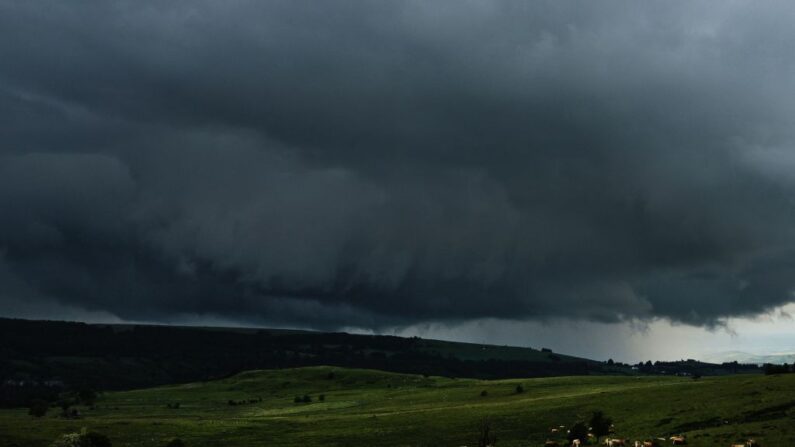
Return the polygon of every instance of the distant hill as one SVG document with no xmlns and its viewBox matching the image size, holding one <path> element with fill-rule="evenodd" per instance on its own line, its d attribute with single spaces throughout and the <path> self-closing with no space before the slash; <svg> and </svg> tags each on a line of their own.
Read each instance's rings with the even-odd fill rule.
<svg viewBox="0 0 795 447">
<path fill-rule="evenodd" d="M 324 365 L 359 368 L 369 368 L 402 373 L 487 379 L 597 374 L 602 373 L 601 362 L 536 349 L 463 343 L 390 336 L 249 328 L 187 327 L 183 326 L 91 324 L 71 322 L 0 319 L 0 383 L 63 383 L 68 387 L 88 387 L 106 390 L 137 388 L 226 377 L 245 370 Z M 0 390 L 0 405 L 4 399 Z"/>
<path fill-rule="evenodd" d="M 62 388 L 90 388 L 102 390 L 118 390 L 223 378 L 246 370 L 271 369 L 324 365 L 354 368 L 368 368 L 391 372 L 463 378 L 488 379 L 589 375 L 714 375 L 760 371 L 755 366 L 721 365 L 690 361 L 658 363 L 648 366 L 596 361 L 553 352 L 547 348 L 538 349 L 388 336 L 275 329 L 168 326 L 162 325 L 103 324 L 35 320 L 0 319 L 0 406 L 24 405 L 33 397 L 51 398 Z"/>
</svg>

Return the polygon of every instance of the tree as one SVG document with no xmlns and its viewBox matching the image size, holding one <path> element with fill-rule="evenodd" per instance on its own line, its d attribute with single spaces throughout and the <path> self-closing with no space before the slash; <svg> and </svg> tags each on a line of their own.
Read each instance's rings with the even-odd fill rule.
<svg viewBox="0 0 795 447">
<path fill-rule="evenodd" d="M 570 443 L 576 439 L 579 439 L 583 444 L 588 438 L 588 428 L 584 422 L 576 422 L 572 427 L 569 432 L 567 437 Z"/>
<path fill-rule="evenodd" d="M 302 402 L 305 403 L 311 403 L 312 400 L 310 396 L 308 395 L 304 395 L 302 399 Z"/>
<path fill-rule="evenodd" d="M 179 438 L 175 438 L 166 444 L 166 447 L 185 447 L 185 443 Z"/>
<path fill-rule="evenodd" d="M 29 411 L 29 415 L 39 418 L 45 416 L 49 408 L 49 405 L 47 401 L 40 399 L 34 399 L 30 402 Z"/>
<path fill-rule="evenodd" d="M 602 411 L 594 411 L 590 420 L 590 424 L 593 433 L 597 439 L 597 443 L 602 436 L 607 436 L 610 432 L 610 428 L 612 424 L 612 420 L 604 415 Z"/>
<path fill-rule="evenodd" d="M 523 385 L 522 384 L 518 384 L 515 390 L 517 394 L 523 393 L 524 391 Z"/>
<path fill-rule="evenodd" d="M 486 397 L 488 395 L 488 391 L 486 390 L 482 390 L 480 394 L 481 397 Z"/>
<path fill-rule="evenodd" d="M 497 441 L 496 435 L 492 433 L 492 429 L 490 420 L 485 419 L 481 419 L 479 426 L 479 434 L 477 442 L 477 447 L 490 447 L 495 445 Z"/>
<path fill-rule="evenodd" d="M 324 394 L 320 394 L 318 397 L 318 399 L 320 402 L 324 402 L 325 400 L 325 396 Z"/>
</svg>

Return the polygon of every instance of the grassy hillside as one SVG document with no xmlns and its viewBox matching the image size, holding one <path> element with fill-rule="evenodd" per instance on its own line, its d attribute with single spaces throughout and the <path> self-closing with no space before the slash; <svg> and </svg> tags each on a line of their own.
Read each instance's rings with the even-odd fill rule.
<svg viewBox="0 0 795 447">
<path fill-rule="evenodd" d="M 22 409 L 0 410 L 0 445 L 45 446 L 60 434 L 87 427 L 109 435 L 116 446 L 162 446 L 173 437 L 180 437 L 190 446 L 448 446 L 475 445 L 477 425 L 482 418 L 490 418 L 498 436 L 498 447 L 542 445 L 549 435 L 549 428 L 587 418 L 593 410 L 600 409 L 615 419 L 617 435 L 635 439 L 685 432 L 692 446 L 719 446 L 753 437 L 766 446 L 795 445 L 795 374 L 777 376 L 745 375 L 703 378 L 593 376 L 497 380 L 453 379 L 329 367 L 310 367 L 295 369 L 246 372 L 224 380 L 104 394 L 94 410 L 81 408 L 83 419 L 73 420 L 59 418 L 57 408 L 41 419 L 35 419 Z M 312 403 L 294 403 L 294 397 L 308 394 Z M 230 406 L 228 400 L 254 402 Z M 179 409 L 167 408 L 167 404 L 180 403 Z M 525 392 L 515 392 L 520 383 Z"/>
<path fill-rule="evenodd" d="M 62 381 L 68 387 L 88 386 L 104 390 L 119 390 L 223 378 L 246 370 L 287 368 L 320 365 L 374 369 L 403 373 L 486 379 L 525 377 L 584 375 L 604 372 L 602 363 L 528 348 L 494 346 L 399 337 L 284 330 L 133 325 L 95 325 L 80 323 L 0 319 L 0 400 L 0 407 L 12 407 L 29 401 L 29 394 L 17 396 L 19 390 L 4 389 L 2 384 L 8 380 L 33 382 Z"/>
</svg>

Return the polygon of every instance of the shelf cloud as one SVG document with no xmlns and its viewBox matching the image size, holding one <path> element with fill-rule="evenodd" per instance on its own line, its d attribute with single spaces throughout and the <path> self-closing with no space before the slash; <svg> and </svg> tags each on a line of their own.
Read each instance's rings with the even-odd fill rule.
<svg viewBox="0 0 795 447">
<path fill-rule="evenodd" d="M 267 2 L 82 2 L 74 5 L 0 0 L 0 139 L 0 308 L 9 315 L 25 314 L 24 307 L 52 303 L 52 319 L 66 307 L 126 320 L 168 321 L 194 314 L 247 323 L 293 325 L 326 329 L 403 327 L 428 322 L 462 322 L 485 318 L 531 320 L 567 318 L 600 322 L 663 320 L 711 327 L 730 317 L 755 315 L 793 301 L 795 278 L 795 51 L 795 8 L 785 1 L 758 6 L 741 2 L 591 3 L 549 2 L 308 2 L 292 0 Z"/>
</svg>

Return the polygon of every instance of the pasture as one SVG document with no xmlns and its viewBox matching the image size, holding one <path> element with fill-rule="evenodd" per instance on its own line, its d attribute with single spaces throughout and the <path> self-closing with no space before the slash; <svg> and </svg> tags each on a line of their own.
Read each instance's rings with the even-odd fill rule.
<svg viewBox="0 0 795 447">
<path fill-rule="evenodd" d="M 163 446 L 177 436 L 188 446 L 273 446 L 296 447 L 331 446 L 477 446 L 478 423 L 488 418 L 497 436 L 497 447 L 542 446 L 547 439 L 562 441 L 565 432 L 552 434 L 549 428 L 587 420 L 593 410 L 601 410 L 614 419 L 616 436 L 636 440 L 684 433 L 690 446 L 728 446 L 754 437 L 762 446 L 795 445 L 795 375 L 740 375 L 699 379 L 643 376 L 588 376 L 501 380 L 491 381 L 429 377 L 333 367 L 311 367 L 298 369 L 249 371 L 224 380 L 101 394 L 94 408 L 80 407 L 80 419 L 61 418 L 59 408 L 53 408 L 40 420 L 28 415 L 26 409 L 0 410 L 0 446 L 46 447 L 61 434 L 78 431 L 84 427 L 110 436 L 114 446 Z M 307 396 L 312 402 L 294 402 Z M 520 383 L 525 391 L 515 392 Z"/>
</svg>

